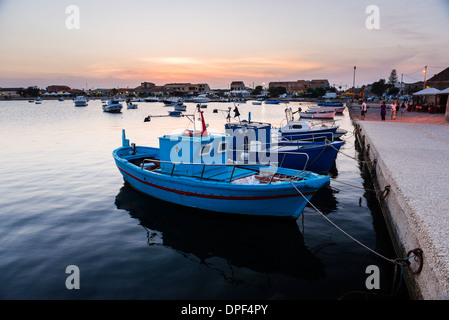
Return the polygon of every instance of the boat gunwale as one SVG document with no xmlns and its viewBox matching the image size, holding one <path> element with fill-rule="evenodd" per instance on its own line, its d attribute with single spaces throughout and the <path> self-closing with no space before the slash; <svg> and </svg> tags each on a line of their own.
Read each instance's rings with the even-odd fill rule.
<svg viewBox="0 0 449 320">
<path fill-rule="evenodd" d="M 297 173 L 297 180 L 280 181 L 276 181 L 276 183 L 261 184 L 239 184 L 232 182 L 241 177 L 237 177 L 231 180 L 229 179 L 216 180 L 205 177 L 182 175 L 178 174 L 174 175 L 169 172 L 158 170 L 149 171 L 142 167 L 132 163 L 128 160 L 134 160 L 124 158 L 118 155 L 118 151 L 132 147 L 121 147 L 113 151 L 114 158 L 124 166 L 136 171 L 144 171 L 144 174 L 148 176 L 156 176 L 162 179 L 169 179 L 174 176 L 190 183 L 188 184 L 195 185 L 207 183 L 212 186 L 220 186 L 220 187 L 232 185 L 233 188 L 245 190 L 251 189 L 255 190 L 269 187 L 274 191 L 278 189 L 290 189 L 292 185 L 299 187 L 312 181 L 324 179 L 329 177 L 304 170 L 291 169 L 287 168 L 279 167 L 276 168 L 276 173 L 286 175 L 293 176 L 293 173 Z M 248 166 L 246 167 L 273 169 L 273 167 L 271 166 L 256 164 L 207 164 L 201 163 L 202 166 L 214 165 L 218 167 L 228 167 L 233 166 L 235 167 Z M 148 154 L 148 158 L 151 162 L 155 160 L 159 162 L 160 160 L 152 158 Z M 145 158 L 147 156 L 143 154 L 133 159 Z M 153 149 L 154 151 L 158 150 L 157 148 L 147 147 L 137 147 L 140 148 L 146 148 Z M 190 165 L 190 163 L 176 163 L 179 164 Z M 165 162 L 173 164 L 173 162 L 167 161 Z M 119 170 L 123 170 L 119 166 Z M 255 170 L 253 174 L 257 174 Z M 155 153 L 153 157 L 157 156 Z"/>
</svg>

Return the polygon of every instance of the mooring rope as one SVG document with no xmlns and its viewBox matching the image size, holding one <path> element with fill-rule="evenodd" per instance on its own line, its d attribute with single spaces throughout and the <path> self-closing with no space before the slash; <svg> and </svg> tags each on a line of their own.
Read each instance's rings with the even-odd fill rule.
<svg viewBox="0 0 449 320">
<path fill-rule="evenodd" d="M 332 180 L 333 182 L 340 183 L 346 185 L 363 190 L 372 192 L 377 193 L 383 194 L 386 193 L 386 190 L 378 190 L 367 188 L 361 187 L 347 183 L 343 182 L 333 179 Z"/>
<path fill-rule="evenodd" d="M 327 217 L 301 193 L 301 192 L 291 181 L 291 183 L 296 190 L 313 208 L 324 218 L 336 228 L 352 240 L 363 247 L 381 258 L 394 264 L 402 264 L 396 259 L 391 259 L 386 257 L 370 248 L 356 239 L 348 233 L 341 228 Z"/>
</svg>

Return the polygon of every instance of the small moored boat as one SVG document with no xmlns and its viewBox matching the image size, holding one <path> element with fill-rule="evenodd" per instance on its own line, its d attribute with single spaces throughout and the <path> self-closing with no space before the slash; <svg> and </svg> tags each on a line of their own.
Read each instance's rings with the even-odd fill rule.
<svg viewBox="0 0 449 320">
<path fill-rule="evenodd" d="M 74 99 L 75 107 L 80 107 L 87 106 L 88 104 L 86 97 L 82 96 L 78 96 Z"/>
<path fill-rule="evenodd" d="M 299 112 L 300 118 L 313 119 L 333 119 L 336 113 L 335 111 L 307 111 L 305 112 Z"/>
<path fill-rule="evenodd" d="M 138 107 L 138 105 L 134 103 L 130 103 L 132 102 L 128 103 L 127 104 L 127 109 L 137 109 Z"/>
<path fill-rule="evenodd" d="M 226 133 L 234 138 L 234 142 L 235 150 L 232 150 L 232 158 L 236 161 L 244 161 L 252 163 L 262 161 L 266 161 L 266 157 L 273 157 L 280 167 L 302 170 L 306 170 L 321 173 L 325 173 L 329 172 L 337 156 L 339 150 L 345 142 L 339 141 L 287 141 L 272 139 L 272 128 L 270 123 L 250 122 L 245 120 L 238 123 L 228 123 L 225 125 Z"/>
<path fill-rule="evenodd" d="M 108 103 L 103 105 L 102 108 L 104 112 L 115 113 L 120 113 L 123 107 L 119 100 L 115 99 L 112 99 L 108 101 Z"/>
<path fill-rule="evenodd" d="M 318 102 L 318 106 L 335 107 L 339 107 L 343 106 L 343 103 L 341 102 L 332 102 L 328 100 L 324 102 Z"/>
<path fill-rule="evenodd" d="M 182 112 L 177 110 L 173 110 L 175 111 L 171 111 L 167 112 L 169 113 L 169 116 L 176 117 L 180 117 L 182 114 Z"/>
<path fill-rule="evenodd" d="M 286 217 L 297 219 L 314 193 L 321 188 L 330 184 L 330 177 L 310 172 L 283 168 L 274 168 L 269 165 L 251 165 L 228 163 L 228 147 L 231 142 L 232 137 L 224 135 L 208 134 L 202 113 L 199 109 L 202 120 L 202 130 L 185 131 L 179 134 L 166 135 L 159 138 L 159 148 L 130 145 L 123 130 L 122 147 L 113 151 L 113 157 L 117 166 L 125 181 L 138 190 L 148 195 L 183 206 L 193 207 L 211 212 L 218 212 L 244 215 Z"/>
<path fill-rule="evenodd" d="M 346 108 L 346 106 L 336 106 L 332 107 L 332 106 L 327 107 L 321 106 L 310 106 L 308 110 L 311 111 L 316 112 L 331 111 L 335 111 L 337 115 L 338 114 L 341 114 Z"/>
<path fill-rule="evenodd" d="M 265 104 L 278 104 L 282 101 L 278 100 L 267 100 L 266 99 Z"/>
<path fill-rule="evenodd" d="M 286 125 L 279 129 L 279 133 L 283 140 L 298 140 L 317 141 L 321 141 L 328 140 L 332 141 L 338 138 L 347 133 L 347 131 L 343 129 L 340 129 L 340 126 L 335 124 L 313 124 L 311 120 L 300 120 L 296 121 L 291 121 Z"/>
</svg>

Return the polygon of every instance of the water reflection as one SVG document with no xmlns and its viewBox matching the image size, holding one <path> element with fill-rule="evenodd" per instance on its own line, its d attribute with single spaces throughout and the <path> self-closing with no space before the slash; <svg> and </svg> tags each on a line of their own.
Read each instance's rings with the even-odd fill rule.
<svg viewBox="0 0 449 320">
<path fill-rule="evenodd" d="M 311 203 L 324 214 L 328 214 L 337 211 L 338 201 L 334 195 L 340 191 L 334 187 L 328 186 L 319 189 L 311 199 L 310 202 Z M 306 206 L 311 207 L 311 205 L 309 204 Z"/>
<path fill-rule="evenodd" d="M 134 218 L 139 220 L 139 224 L 146 230 L 146 238 L 149 246 L 161 245 L 170 247 L 182 253 L 190 259 L 192 255 L 196 256 L 200 263 L 207 266 L 211 258 L 218 257 L 226 260 L 228 268 L 236 267 L 243 268 L 248 268 L 255 272 L 268 273 L 279 273 L 303 279 L 315 279 L 324 277 L 323 264 L 305 247 L 303 236 L 295 221 L 275 219 L 267 219 L 252 217 L 228 216 L 221 214 L 209 214 L 200 211 L 171 204 L 147 196 L 138 192 L 129 186 L 124 185 L 116 197 L 115 203 L 118 209 L 126 210 Z M 217 267 L 215 263 L 213 268 Z"/>
</svg>

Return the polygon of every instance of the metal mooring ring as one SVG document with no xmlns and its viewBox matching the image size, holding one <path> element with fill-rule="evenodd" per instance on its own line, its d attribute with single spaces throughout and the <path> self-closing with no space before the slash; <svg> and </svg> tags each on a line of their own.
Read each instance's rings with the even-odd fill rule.
<svg viewBox="0 0 449 320">
<path fill-rule="evenodd" d="M 423 266 L 423 253 L 422 249 L 418 248 L 408 251 L 407 256 L 408 259 L 412 253 L 415 255 L 418 260 L 418 269 L 414 271 L 410 268 L 410 263 L 407 264 L 408 269 L 409 269 L 411 274 L 415 275 L 419 274 L 422 270 Z"/>
</svg>

